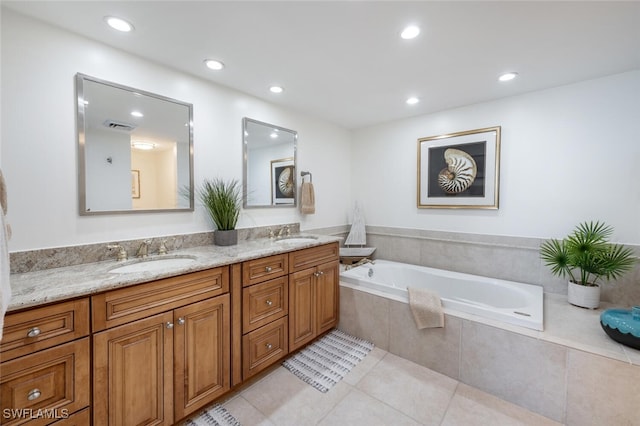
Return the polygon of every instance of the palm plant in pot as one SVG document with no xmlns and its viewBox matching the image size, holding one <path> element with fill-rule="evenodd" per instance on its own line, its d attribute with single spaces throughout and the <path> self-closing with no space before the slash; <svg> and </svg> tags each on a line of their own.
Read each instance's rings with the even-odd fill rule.
<svg viewBox="0 0 640 426">
<path fill-rule="evenodd" d="M 614 229 L 598 221 L 580 223 L 570 235 L 561 240 L 552 239 L 544 242 L 541 246 L 540 253 L 542 259 L 554 275 L 568 279 L 568 300 L 571 304 L 582 307 L 595 309 L 599 306 L 600 298 L 600 283 L 606 280 L 617 279 L 634 266 L 635 262 L 632 250 L 621 245 L 609 243 L 608 240 Z"/>
<path fill-rule="evenodd" d="M 235 228 L 238 220 L 242 202 L 242 189 L 239 181 L 235 179 L 227 181 L 219 178 L 205 179 L 198 189 L 198 196 L 206 209 L 217 228 L 214 233 L 214 244 L 224 246 L 237 244 L 237 231 Z"/>
</svg>

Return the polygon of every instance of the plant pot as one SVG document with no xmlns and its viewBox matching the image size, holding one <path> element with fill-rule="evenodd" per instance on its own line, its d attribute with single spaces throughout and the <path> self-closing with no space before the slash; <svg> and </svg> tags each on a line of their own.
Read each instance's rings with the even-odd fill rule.
<svg viewBox="0 0 640 426">
<path fill-rule="evenodd" d="M 600 287 L 596 285 L 585 286 L 570 282 L 568 284 L 568 302 L 573 305 L 585 308 L 595 309 L 598 308 L 600 301 Z"/>
<path fill-rule="evenodd" d="M 231 230 L 214 230 L 214 244 L 220 246 L 229 246 L 237 244 L 237 229 Z"/>
</svg>

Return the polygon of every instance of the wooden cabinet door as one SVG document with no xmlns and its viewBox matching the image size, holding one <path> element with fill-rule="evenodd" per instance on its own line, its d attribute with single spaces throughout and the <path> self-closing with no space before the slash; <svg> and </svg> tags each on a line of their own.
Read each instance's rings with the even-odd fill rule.
<svg viewBox="0 0 640 426">
<path fill-rule="evenodd" d="M 94 334 L 94 426 L 103 425 L 117 426 L 136 425 L 173 425 L 173 312 L 169 311 Z"/>
<path fill-rule="evenodd" d="M 310 268 L 291 274 L 289 285 L 289 298 L 290 302 L 289 315 L 289 351 L 293 351 L 310 341 L 316 336 L 316 307 L 315 284 L 316 280 L 315 273 L 315 268 Z"/>
<path fill-rule="evenodd" d="M 174 310 L 175 325 L 174 329 L 175 401 L 175 419 L 180 419 L 206 405 L 230 389 L 230 294 L 220 296 Z"/>
<path fill-rule="evenodd" d="M 338 322 L 339 291 L 338 287 L 339 281 L 339 261 L 334 261 L 318 266 L 316 274 L 316 299 L 317 321 L 317 330 L 316 335 L 319 335 L 333 328 Z"/>
</svg>

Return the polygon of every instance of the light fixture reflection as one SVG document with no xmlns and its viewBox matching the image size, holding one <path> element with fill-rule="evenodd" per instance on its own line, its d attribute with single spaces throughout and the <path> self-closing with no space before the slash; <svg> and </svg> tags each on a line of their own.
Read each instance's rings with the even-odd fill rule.
<svg viewBox="0 0 640 426">
<path fill-rule="evenodd" d="M 107 16 L 105 19 L 106 23 L 112 28 L 118 31 L 125 32 L 129 32 L 134 29 L 133 25 L 127 21 L 123 19 L 111 16 Z"/>
</svg>

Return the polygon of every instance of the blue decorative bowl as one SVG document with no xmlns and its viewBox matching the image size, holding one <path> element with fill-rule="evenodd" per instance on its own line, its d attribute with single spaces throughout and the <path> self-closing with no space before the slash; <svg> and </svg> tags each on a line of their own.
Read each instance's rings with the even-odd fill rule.
<svg viewBox="0 0 640 426">
<path fill-rule="evenodd" d="M 635 306 L 630 309 L 608 309 L 602 312 L 600 319 L 600 323 L 606 334 L 614 340 L 625 345 L 636 349 L 640 349 L 640 306 Z"/>
</svg>

